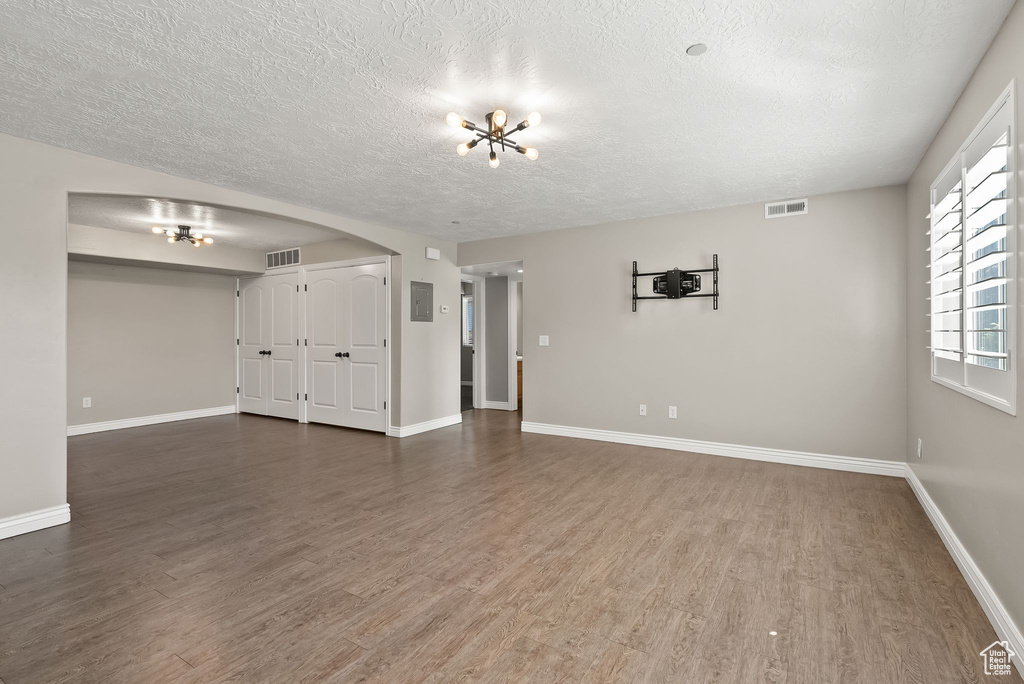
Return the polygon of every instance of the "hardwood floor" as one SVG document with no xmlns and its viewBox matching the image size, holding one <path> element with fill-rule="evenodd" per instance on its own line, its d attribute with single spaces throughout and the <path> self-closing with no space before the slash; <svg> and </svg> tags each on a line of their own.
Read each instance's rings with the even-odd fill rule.
<svg viewBox="0 0 1024 684">
<path fill-rule="evenodd" d="M 519 433 L 516 413 L 475 411 L 460 425 L 400 440 L 369 433 L 249 416 L 226 416 L 70 438 L 69 491 L 73 523 L 0 542 L 0 680 L 6 684 L 53 682 L 507 682 L 772 682 L 793 684 L 837 682 L 988 682 L 978 652 L 996 636 L 909 488 L 902 480 Z"/>
</svg>

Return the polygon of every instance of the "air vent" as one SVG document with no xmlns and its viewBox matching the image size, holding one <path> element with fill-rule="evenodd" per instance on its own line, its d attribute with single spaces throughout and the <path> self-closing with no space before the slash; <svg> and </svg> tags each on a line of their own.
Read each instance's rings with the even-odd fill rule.
<svg viewBox="0 0 1024 684">
<path fill-rule="evenodd" d="M 765 218 L 768 219 L 794 215 L 808 214 L 808 199 L 800 199 L 769 203 L 765 204 Z"/>
<path fill-rule="evenodd" d="M 266 253 L 266 269 L 272 269 L 286 267 L 300 264 L 300 248 L 290 249 Z"/>
</svg>

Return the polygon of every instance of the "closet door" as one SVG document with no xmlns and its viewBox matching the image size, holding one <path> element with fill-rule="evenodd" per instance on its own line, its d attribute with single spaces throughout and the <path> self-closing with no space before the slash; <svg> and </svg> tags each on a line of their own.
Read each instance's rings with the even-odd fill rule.
<svg viewBox="0 0 1024 684">
<path fill-rule="evenodd" d="M 298 315 L 298 273 L 291 273 L 240 280 L 239 292 L 239 411 L 295 419 L 299 418 L 298 384 L 299 380 Z"/>
<path fill-rule="evenodd" d="M 342 302 L 344 297 L 341 268 L 307 271 L 305 299 L 307 345 L 306 358 L 307 420 L 313 422 L 342 425 L 341 405 L 342 361 L 342 342 L 344 334 L 342 327 Z"/>
<path fill-rule="evenodd" d="M 265 315 L 267 326 L 267 349 L 270 353 L 265 356 L 269 381 L 267 415 L 298 420 L 299 416 L 299 388 L 300 368 L 298 322 L 298 273 L 267 277 L 269 294 L 266 298 L 269 305 Z"/>
<path fill-rule="evenodd" d="M 306 349 L 308 402 L 307 417 L 309 421 L 386 432 L 386 372 L 386 319 L 385 264 L 370 264 L 309 271 L 307 275 L 306 308 L 308 345 Z"/>
<path fill-rule="evenodd" d="M 264 415 L 267 411 L 269 391 L 269 373 L 263 352 L 269 348 L 267 337 L 268 328 L 264 323 L 264 311 L 269 295 L 266 291 L 267 284 L 264 278 L 240 279 L 238 295 L 238 345 L 239 411 Z"/>
</svg>

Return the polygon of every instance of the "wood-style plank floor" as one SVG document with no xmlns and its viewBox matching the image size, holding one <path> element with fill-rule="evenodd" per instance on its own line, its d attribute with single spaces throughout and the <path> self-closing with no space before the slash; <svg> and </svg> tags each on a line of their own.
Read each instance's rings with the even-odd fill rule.
<svg viewBox="0 0 1024 684">
<path fill-rule="evenodd" d="M 774 682 L 787 684 L 998 681 L 983 675 L 978 651 L 996 639 L 994 632 L 904 480 L 519 433 L 517 413 L 471 410 L 461 425 L 400 440 L 362 432 L 249 416 L 227 416 L 76 437 L 69 440 L 70 525 L 0 541 L 0 680 L 6 684 L 66 682 L 385 682 L 389 684 L 457 682 Z"/>
</svg>

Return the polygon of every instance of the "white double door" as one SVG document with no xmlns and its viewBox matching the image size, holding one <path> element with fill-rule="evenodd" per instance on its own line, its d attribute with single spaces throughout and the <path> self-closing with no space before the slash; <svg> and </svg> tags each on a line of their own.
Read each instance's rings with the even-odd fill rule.
<svg viewBox="0 0 1024 684">
<path fill-rule="evenodd" d="M 309 421 L 386 432 L 387 375 L 386 370 L 386 267 L 383 262 L 364 265 L 307 270 L 305 296 L 306 338 L 306 414 Z"/>
<path fill-rule="evenodd" d="M 300 383 L 301 360 L 299 341 L 299 274 L 295 272 L 240 280 L 238 292 L 238 375 L 239 379 L 238 398 L 240 411 L 285 418 L 298 419 L 300 415 Z"/>
</svg>

